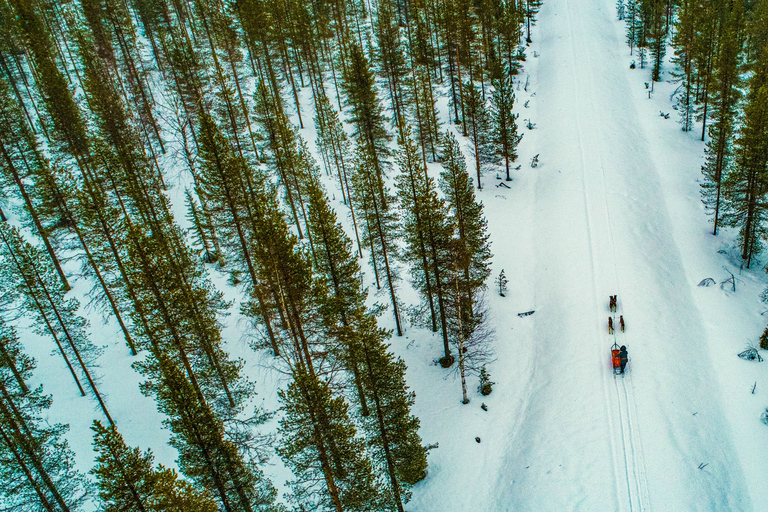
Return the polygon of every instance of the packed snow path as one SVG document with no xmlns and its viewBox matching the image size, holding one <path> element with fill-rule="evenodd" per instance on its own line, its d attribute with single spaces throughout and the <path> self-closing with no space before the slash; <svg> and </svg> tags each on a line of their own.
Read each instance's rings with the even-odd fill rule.
<svg viewBox="0 0 768 512">
<path fill-rule="evenodd" d="M 510 456 L 495 488 L 502 497 L 498 510 L 742 510 L 746 496 L 737 462 L 733 463 L 728 424 L 721 409 L 718 392 L 707 393 L 713 369 L 701 342 L 705 336 L 701 317 L 690 293 L 659 178 L 664 162 L 657 162 L 637 111 L 644 94 L 627 81 L 627 50 L 613 1 L 547 0 L 538 19 L 538 56 L 532 83 L 538 115 L 536 140 L 541 151 L 534 201 L 535 262 L 534 283 L 536 314 L 532 342 L 537 344 L 530 391 L 521 414 L 524 419 L 509 440 Z M 615 293 L 629 329 L 618 337 L 629 347 L 633 371 L 616 381 L 609 368 L 608 296 Z M 697 466 L 707 462 L 706 473 Z"/>
<path fill-rule="evenodd" d="M 485 205 L 495 257 L 494 271 L 514 269 L 507 299 L 490 298 L 496 328 L 499 361 L 492 376 L 499 383 L 489 400 L 491 413 L 469 411 L 463 419 L 459 407 L 420 396 L 420 414 L 450 415 L 437 404 L 457 410 L 443 431 L 424 429 L 426 438 L 441 437 L 441 447 L 430 455 L 430 479 L 416 488 L 411 510 L 548 511 L 753 510 L 738 452 L 711 358 L 704 319 L 697 306 L 678 241 L 686 235 L 666 205 L 680 202 L 666 186 L 678 144 L 688 143 L 679 130 L 670 130 L 679 142 L 662 139 L 649 121 L 647 93 L 638 77 L 650 77 L 650 70 L 629 70 L 630 57 L 621 22 L 616 21 L 615 0 L 546 0 L 539 14 L 521 83 L 530 75 L 528 90 L 516 90 L 520 129 L 524 132 L 519 171 L 509 192 L 494 187 L 490 176 L 479 196 Z M 628 347 L 631 362 L 627 376 L 613 377 L 609 358 L 614 336 L 608 335 L 609 295 L 615 295 L 628 329 L 615 338 Z M 473 443 L 470 427 L 483 434 L 481 446 Z M 535 308 L 536 314 L 521 320 L 514 313 Z M 539 153 L 540 167 L 530 169 L 530 158 Z M 526 117 L 536 124 L 535 130 L 524 129 Z M 447 438 L 451 455 L 441 451 Z M 453 463 L 455 475 L 443 469 Z"/>
</svg>

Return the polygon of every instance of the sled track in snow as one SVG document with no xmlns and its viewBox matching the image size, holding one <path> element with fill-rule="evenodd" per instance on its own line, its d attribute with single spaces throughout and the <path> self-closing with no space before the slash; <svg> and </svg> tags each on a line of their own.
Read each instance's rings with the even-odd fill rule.
<svg viewBox="0 0 768 512">
<path fill-rule="evenodd" d="M 617 469 L 621 470 L 621 463 L 623 463 L 623 471 L 626 476 L 625 482 L 629 512 L 646 512 L 650 510 L 650 503 L 647 485 L 646 469 L 643 455 L 642 442 L 639 430 L 637 408 L 634 398 L 634 388 L 631 378 L 632 368 L 631 361 L 626 368 L 624 375 L 613 375 L 615 395 L 615 415 L 619 420 L 619 427 L 622 457 L 621 462 L 614 461 Z M 620 326 L 616 325 L 613 338 L 618 345 L 628 345 L 626 333 L 620 331 Z M 615 316 L 623 315 L 623 309 L 619 303 L 616 309 Z M 617 293 L 620 297 L 620 288 L 617 284 Z M 611 430 L 615 432 L 615 427 Z"/>
<path fill-rule="evenodd" d="M 591 140 L 594 136 L 594 130 L 583 131 L 581 119 L 586 118 L 590 128 L 596 125 L 594 98 L 590 93 L 594 88 L 592 83 L 583 84 L 574 68 L 574 105 L 582 104 L 586 98 L 588 106 L 575 115 L 582 169 L 583 198 L 587 222 L 587 231 L 593 276 L 592 288 L 597 300 L 614 292 L 622 301 L 616 265 L 616 253 L 607 198 L 607 180 L 599 146 Z M 631 380 L 628 387 L 626 376 L 612 376 L 605 367 L 604 378 L 604 395 L 608 416 L 619 510 L 628 510 L 632 512 L 648 512 L 650 508 L 645 466 L 639 429 L 637 412 Z M 583 51 L 582 59 L 588 62 L 592 53 L 586 44 L 581 28 L 577 27 L 578 42 L 574 37 L 574 28 L 571 2 L 565 0 L 568 16 L 569 36 L 574 63 L 580 62 L 575 53 L 577 46 Z M 597 354 L 601 361 L 605 361 L 609 355 L 604 337 L 598 336 L 597 341 Z M 599 304 L 596 304 L 598 332 L 603 332 L 605 316 Z M 596 257 L 598 244 L 610 262 L 602 268 Z M 611 394 L 609 380 L 614 377 L 615 398 Z M 604 230 L 596 229 L 592 226 L 598 222 L 598 216 Z M 622 308 L 617 305 L 616 316 L 622 313 Z M 602 195 L 602 205 L 594 199 Z M 588 133 L 586 142 L 583 133 Z M 616 324 L 616 332 L 621 328 Z M 598 284 L 598 271 L 601 275 Z M 594 69 L 588 64 L 587 69 Z"/>
<path fill-rule="evenodd" d="M 625 377 L 615 377 L 614 382 L 618 406 L 617 410 L 620 421 L 621 439 L 624 458 L 624 468 L 626 472 L 626 482 L 629 501 L 629 510 L 633 512 L 649 511 L 649 503 L 645 467 L 642 450 L 642 443 L 640 439 L 637 424 L 637 411 L 632 390 Z"/>
</svg>

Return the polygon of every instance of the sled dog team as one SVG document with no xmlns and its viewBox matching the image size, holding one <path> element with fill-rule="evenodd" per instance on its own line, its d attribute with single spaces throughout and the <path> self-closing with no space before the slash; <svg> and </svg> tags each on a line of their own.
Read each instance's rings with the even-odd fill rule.
<svg viewBox="0 0 768 512">
<path fill-rule="evenodd" d="M 622 345 L 620 348 L 616 342 L 611 350 L 612 354 L 612 363 L 615 373 L 619 374 L 623 374 L 628 361 L 628 355 L 626 346 Z M 617 295 L 611 295 L 609 298 L 609 308 L 612 313 L 615 313 L 617 308 Z M 613 316 L 609 316 L 608 321 L 608 331 L 609 335 L 615 335 L 614 327 Z M 625 323 L 622 314 L 619 317 L 619 327 L 622 333 L 625 331 Z"/>
</svg>

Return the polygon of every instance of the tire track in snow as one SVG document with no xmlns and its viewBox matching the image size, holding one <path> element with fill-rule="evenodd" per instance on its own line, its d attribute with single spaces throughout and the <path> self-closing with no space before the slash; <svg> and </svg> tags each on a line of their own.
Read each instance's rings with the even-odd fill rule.
<svg viewBox="0 0 768 512">
<path fill-rule="evenodd" d="M 607 179 L 599 146 L 593 141 L 593 131 L 583 132 L 580 116 L 576 115 L 576 122 L 582 169 L 582 191 L 587 223 L 587 232 L 591 261 L 593 297 L 601 297 L 599 291 L 614 290 L 621 297 L 621 292 L 616 265 L 616 248 L 607 196 Z M 604 378 L 604 397 L 608 411 L 616 410 L 618 418 L 618 429 L 611 414 L 608 415 L 609 431 L 613 433 L 611 441 L 616 487 L 620 496 L 623 487 L 626 492 L 625 498 L 630 512 L 649 510 L 646 473 L 642 452 L 642 445 L 639 433 L 634 395 L 627 387 L 625 377 L 619 387 L 618 378 L 614 377 L 616 400 L 613 404 L 607 380 L 611 377 L 606 374 Z M 573 76 L 576 91 L 586 94 L 574 94 L 574 104 L 579 104 L 581 98 L 588 97 L 589 107 L 586 112 L 590 126 L 597 126 L 596 121 L 593 89 L 583 84 L 574 69 Z M 571 2 L 566 0 L 566 9 L 568 13 L 568 25 L 573 63 L 578 62 L 576 54 L 577 43 L 574 39 L 574 26 Z M 587 171 L 595 166 L 598 170 L 596 192 L 604 199 L 601 206 L 590 206 L 590 197 L 595 198 Z M 601 270 L 595 255 L 598 241 L 613 262 Z M 584 35 L 579 31 L 578 47 L 583 50 L 588 69 L 596 69 L 590 62 L 591 50 L 586 48 Z M 596 241 L 595 233 L 601 233 L 593 227 L 597 214 L 601 215 L 608 236 Z M 589 133 L 590 155 L 594 161 L 589 163 L 582 133 Z M 602 343 L 598 342 L 598 352 L 601 359 L 607 355 Z M 612 275 L 608 278 L 602 276 L 603 286 L 598 286 L 598 270 L 606 271 L 601 276 Z M 598 333 L 601 329 L 601 317 L 597 316 Z M 603 310 L 598 305 L 595 312 Z M 620 450 L 617 445 L 620 438 Z"/>
</svg>

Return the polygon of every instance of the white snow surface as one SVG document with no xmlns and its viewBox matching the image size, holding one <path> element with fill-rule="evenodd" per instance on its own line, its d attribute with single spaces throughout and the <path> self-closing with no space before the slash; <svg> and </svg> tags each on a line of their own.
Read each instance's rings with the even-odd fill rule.
<svg viewBox="0 0 768 512">
<path fill-rule="evenodd" d="M 715 237 L 701 205 L 698 182 L 704 147 L 699 123 L 690 133 L 681 132 L 670 97 L 674 89 L 668 55 L 662 80 L 649 95 L 650 69 L 629 69 L 634 57 L 624 42 L 624 24 L 617 20 L 614 0 L 546 0 L 539 14 L 516 91 L 519 130 L 524 134 L 510 189 L 495 186 L 504 181 L 487 172 L 477 196 L 484 204 L 494 256 L 488 294 L 496 360 L 487 367 L 495 384 L 492 395 L 480 396 L 474 376 L 469 381 L 471 403 L 463 405 L 458 374 L 434 364 L 442 349 L 439 335 L 414 327 L 390 341 L 392 350 L 406 360 L 408 385 L 417 393 L 413 413 L 420 418 L 423 442 L 440 444 L 429 453 L 428 477 L 416 485 L 406 509 L 412 512 L 588 511 L 748 511 L 768 502 L 768 429 L 758 418 L 768 404 L 768 364 L 739 360 L 737 353 L 756 341 L 766 324 L 760 294 L 768 283 L 761 262 L 742 269 L 734 231 L 723 230 Z M 139 376 L 129 367 L 132 360 L 114 320 L 102 326 L 89 311 L 93 342 L 106 350 L 100 361 L 101 388 L 127 444 L 153 449 L 157 461 L 173 468 L 175 456 L 153 401 L 138 392 Z M 54 397 L 50 420 L 71 423 L 68 439 L 84 473 L 94 465 L 89 424 L 101 415 L 92 400 L 80 398 L 48 339 L 25 330 L 21 333 L 28 351 L 39 361 L 36 377 Z M 223 318 L 228 353 L 246 360 L 245 373 L 259 392 L 254 404 L 276 411 L 276 391 L 287 381 L 270 367 L 270 357 L 252 352 L 244 336 L 248 326 L 234 306 L 230 317 Z M 627 346 L 631 359 L 626 376 L 613 376 L 609 358 L 613 341 Z M 626 320 L 626 332 L 608 335 L 609 295 L 618 295 L 618 312 Z M 282 494 L 290 474 L 275 455 L 265 470 Z M 315 148 L 310 97 L 305 89 L 302 102 L 305 139 Z M 175 218 L 183 224 L 183 185 L 172 179 Z M 335 181 L 328 176 L 325 183 L 341 218 L 347 216 Z M 233 301 L 242 295 L 227 285 L 225 275 L 212 270 L 210 278 Z M 726 268 L 737 275 L 736 293 L 729 286 L 697 287 L 708 276 L 720 283 L 729 277 Z M 503 268 L 510 282 L 504 298 L 495 293 L 493 280 Z M 407 304 L 416 297 L 404 282 L 400 296 Z M 447 98 L 439 103 L 442 122 L 448 122 Z M 74 296 L 84 295 L 86 284 L 75 279 Z M 394 327 L 387 312 L 380 319 L 382 326 Z M 265 434 L 277 428 L 275 419 L 263 427 Z M 530 160 L 538 153 L 540 166 L 531 169 Z M 440 164 L 430 164 L 430 174 L 438 176 Z M 474 178 L 474 158 L 466 161 Z M 524 128 L 529 118 L 535 129 Z"/>
</svg>

